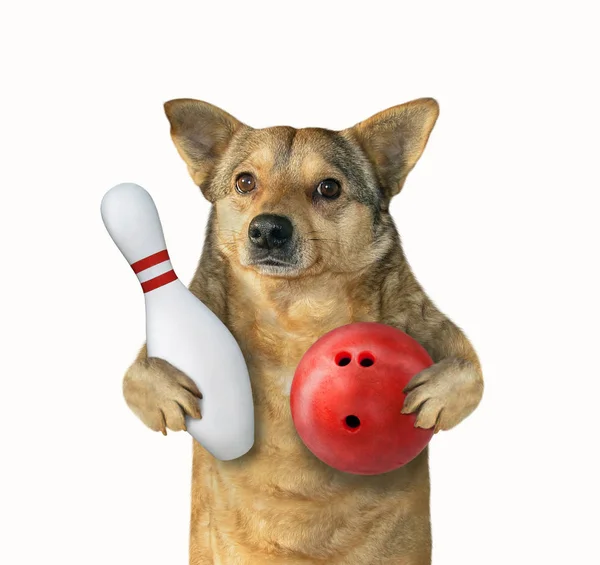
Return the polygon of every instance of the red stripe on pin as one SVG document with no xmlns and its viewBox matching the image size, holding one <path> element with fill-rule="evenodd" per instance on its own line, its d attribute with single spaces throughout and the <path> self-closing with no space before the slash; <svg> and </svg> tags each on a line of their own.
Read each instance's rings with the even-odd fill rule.
<svg viewBox="0 0 600 565">
<path fill-rule="evenodd" d="M 146 293 L 161 287 L 171 282 L 175 281 L 177 277 L 173 269 L 147 281 L 141 283 L 142 289 L 144 293 Z"/>
<path fill-rule="evenodd" d="M 167 250 L 165 249 L 131 264 L 132 269 L 136 274 L 149 268 L 161 263 L 170 260 L 169 255 Z"/>
</svg>

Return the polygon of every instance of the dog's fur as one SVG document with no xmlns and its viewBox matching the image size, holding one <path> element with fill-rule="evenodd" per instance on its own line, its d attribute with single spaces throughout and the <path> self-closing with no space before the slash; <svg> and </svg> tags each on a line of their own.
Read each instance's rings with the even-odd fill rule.
<svg viewBox="0 0 600 565">
<path fill-rule="evenodd" d="M 348 565 L 427 565 L 431 560 L 428 453 L 427 449 L 406 466 L 382 475 L 364 476 L 340 473 L 316 459 L 306 448 L 293 427 L 289 403 L 290 384 L 297 364 L 310 345 L 329 330 L 352 322 L 377 321 L 399 328 L 420 341 L 436 363 L 416 376 L 407 387 L 403 413 L 417 413 L 416 426 L 446 430 L 455 426 L 477 407 L 484 388 L 479 359 L 462 331 L 438 310 L 419 285 L 405 259 L 389 209 L 390 199 L 397 194 L 423 151 L 438 115 L 438 104 L 433 99 L 420 99 L 384 111 L 340 133 L 324 129 L 280 127 L 254 129 L 206 102 L 180 98 L 164 104 L 174 142 L 192 178 L 212 205 L 202 256 L 190 288 L 229 328 L 242 348 L 250 371 L 255 405 L 256 437 L 254 446 L 244 457 L 228 462 L 217 461 L 194 441 L 190 560 L 191 565 L 339 564 Z M 162 359 L 148 358 L 144 347 L 124 378 L 124 395 L 129 406 L 152 430 L 185 430 L 184 414 L 200 417 L 197 400 L 201 393 L 190 379 Z M 265 265 L 254 259 L 248 231 L 252 219 L 264 212 L 288 217 L 294 226 L 294 237 L 284 265 Z M 338 199 L 328 200 L 314 191 L 321 179 L 334 178 L 342 185 Z M 244 195 L 234 189 L 239 173 L 251 173 L 256 180 L 256 189 Z"/>
</svg>

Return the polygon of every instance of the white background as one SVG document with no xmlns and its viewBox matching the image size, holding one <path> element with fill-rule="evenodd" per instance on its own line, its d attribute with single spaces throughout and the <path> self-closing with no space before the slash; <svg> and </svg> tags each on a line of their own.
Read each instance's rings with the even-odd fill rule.
<svg viewBox="0 0 600 565">
<path fill-rule="evenodd" d="M 413 268 L 433 300 L 467 332 L 481 356 L 487 387 L 479 410 L 454 430 L 435 436 L 431 448 L 434 560 L 436 564 L 600 563 L 598 544 L 598 360 L 598 161 L 600 124 L 598 74 L 598 19 L 593 2 L 367 2 L 358 6 L 334 2 L 104 2 L 3 2 L 0 15 L 1 80 L 0 95 L 1 364 L 0 369 L 0 563 L 86 563 L 183 564 L 187 562 L 191 442 L 186 434 L 153 435 L 128 411 L 121 394 L 121 377 L 144 339 L 143 297 L 136 279 L 105 231 L 99 212 L 100 197 L 114 184 L 133 180 L 149 189 L 159 208 L 174 266 L 185 283 L 190 280 L 199 257 L 208 210 L 171 143 L 162 104 L 173 97 L 193 97 L 213 102 L 254 127 L 275 125 L 347 127 L 386 107 L 428 95 L 440 102 L 441 114 L 424 155 L 392 208 Z"/>
</svg>

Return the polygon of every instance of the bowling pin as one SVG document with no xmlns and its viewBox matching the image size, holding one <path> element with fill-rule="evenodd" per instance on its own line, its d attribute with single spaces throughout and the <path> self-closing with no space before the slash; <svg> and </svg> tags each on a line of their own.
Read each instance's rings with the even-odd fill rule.
<svg viewBox="0 0 600 565">
<path fill-rule="evenodd" d="M 170 261 L 159 216 L 153 200 L 146 190 L 136 184 L 124 183 L 111 188 L 103 198 L 101 205 L 102 219 L 111 237 L 136 274 L 141 284 L 145 299 L 147 356 L 162 358 L 183 372 L 195 382 L 204 397 L 198 401 L 203 418 L 197 419 L 186 416 L 187 431 L 208 451 L 216 458 L 224 461 L 238 458 L 250 450 L 254 441 L 254 406 L 248 370 L 238 343 L 226 327 L 212 311 L 190 292 L 188 288 L 177 278 Z"/>
</svg>

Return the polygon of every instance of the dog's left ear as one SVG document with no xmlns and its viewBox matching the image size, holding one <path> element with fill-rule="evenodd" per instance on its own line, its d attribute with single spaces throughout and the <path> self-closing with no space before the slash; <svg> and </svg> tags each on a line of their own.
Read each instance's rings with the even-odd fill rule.
<svg viewBox="0 0 600 565">
<path fill-rule="evenodd" d="M 424 149 L 439 114 L 438 102 L 430 98 L 423 98 L 387 109 L 357 124 L 345 132 L 358 141 L 374 166 L 384 193 L 387 198 L 391 198 L 401 190 L 408 174 L 416 164 Z"/>
<path fill-rule="evenodd" d="M 186 164 L 190 175 L 196 185 L 200 187 L 205 197 L 211 202 L 215 199 L 215 195 L 210 194 L 208 183 L 211 171 L 225 151 L 237 131 L 247 126 L 223 110 L 213 105 L 203 101 L 191 99 L 176 99 L 164 103 L 164 109 L 171 126 L 171 137 L 180 155 Z"/>
</svg>

